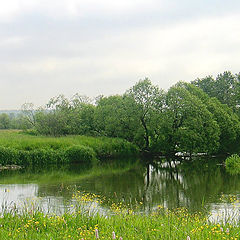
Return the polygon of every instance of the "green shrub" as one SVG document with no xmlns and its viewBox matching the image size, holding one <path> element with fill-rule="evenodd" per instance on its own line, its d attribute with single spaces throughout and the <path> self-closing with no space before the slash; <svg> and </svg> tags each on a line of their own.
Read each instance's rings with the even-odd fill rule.
<svg viewBox="0 0 240 240">
<path fill-rule="evenodd" d="M 67 161 L 70 163 L 83 163 L 92 164 L 94 163 L 96 159 L 96 155 L 94 150 L 92 148 L 85 146 L 79 145 L 75 145 L 70 147 L 65 151 L 65 156 Z"/>
<path fill-rule="evenodd" d="M 228 173 L 229 171 L 229 173 L 234 175 L 235 174 L 240 174 L 240 159 L 239 155 L 235 154 L 232 155 L 226 159 L 225 163 L 226 165 L 226 169 Z"/>
<path fill-rule="evenodd" d="M 68 163 L 78 163 L 93 164 L 96 160 L 96 153 L 92 148 L 85 146 L 78 145 L 74 145 L 64 150 L 42 149 L 29 150 L 29 151 L 0 146 L 0 165 L 8 165 L 15 164 L 24 166 L 31 165 L 45 165 L 49 164 Z"/>
<path fill-rule="evenodd" d="M 25 150 L 20 150 L 12 148 L 4 147 L 0 146 L 0 165 L 8 165 L 15 164 L 23 166 L 34 165 L 42 165 L 51 164 L 62 163 L 66 162 L 65 153 L 64 151 L 55 151 L 51 149 L 39 149 L 27 151 Z"/>
<path fill-rule="evenodd" d="M 38 134 L 38 132 L 34 129 L 28 129 L 27 130 L 23 130 L 23 131 L 18 133 L 23 134 L 34 136 L 37 136 Z"/>
<path fill-rule="evenodd" d="M 16 164 L 18 163 L 18 151 L 15 149 L 4 147 L 0 146 L 0 163 L 1 165 Z"/>
<path fill-rule="evenodd" d="M 47 164 L 51 164 L 56 163 L 56 159 L 57 160 L 55 156 L 56 155 L 54 151 L 50 149 L 38 149 L 30 151 L 29 150 L 29 155 L 31 163 L 31 164 L 36 165 L 38 165 L 43 164 L 43 165 Z"/>
<path fill-rule="evenodd" d="M 16 163 L 17 165 L 26 166 L 31 164 L 30 152 L 28 151 L 21 150 L 17 150 L 18 152 L 18 157 Z"/>
<path fill-rule="evenodd" d="M 97 155 L 97 156 L 100 160 L 104 160 L 110 158 L 130 157 L 135 156 L 139 153 L 139 151 L 135 145 L 126 141 L 126 140 L 121 139 L 117 138 L 111 138 L 101 137 L 95 139 L 95 142 L 88 142 L 88 146 L 89 144 L 95 151 Z"/>
</svg>

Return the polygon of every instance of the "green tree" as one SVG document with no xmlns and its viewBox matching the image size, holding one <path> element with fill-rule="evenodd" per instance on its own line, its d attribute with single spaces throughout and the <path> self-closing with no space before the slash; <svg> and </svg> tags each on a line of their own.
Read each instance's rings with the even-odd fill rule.
<svg viewBox="0 0 240 240">
<path fill-rule="evenodd" d="M 94 120 L 95 108 L 96 108 L 94 105 L 86 103 L 79 103 L 78 105 L 74 105 L 71 109 L 68 116 L 69 118 L 69 133 L 71 134 L 90 135 L 95 135 L 95 127 Z"/>
<path fill-rule="evenodd" d="M 220 132 L 219 127 L 212 114 L 207 110 L 206 106 L 202 103 L 200 99 L 192 94 L 184 88 L 176 85 L 170 88 L 166 95 L 166 104 L 164 112 L 163 111 L 164 119 L 162 129 L 162 133 L 164 134 L 165 138 L 162 144 L 163 149 L 166 154 L 171 154 L 173 155 L 177 152 L 188 152 L 189 154 L 203 152 L 208 153 L 214 152 L 218 149 L 219 143 L 219 138 Z"/>
<path fill-rule="evenodd" d="M 211 113 L 212 113 L 215 120 L 218 124 L 220 129 L 220 140 L 219 152 L 225 153 L 228 152 L 235 152 L 237 148 L 239 136 L 240 136 L 240 123 L 239 118 L 228 105 L 224 104 L 223 104 L 216 98 L 210 97 L 202 90 L 192 84 L 186 83 L 178 83 L 178 86 L 180 86 L 185 88 L 192 94 L 198 97 Z"/>
<path fill-rule="evenodd" d="M 23 113 L 21 113 L 14 115 L 10 116 L 10 128 L 13 129 L 18 129 L 25 130 L 33 128 L 33 125 L 28 121 L 26 117 Z"/>
<path fill-rule="evenodd" d="M 220 128 L 220 138 L 219 142 L 220 142 L 219 152 L 222 153 L 230 153 L 235 152 L 238 148 L 239 150 L 239 144 L 240 128 L 240 124 L 238 116 L 225 104 L 221 104 L 216 98 L 210 98 L 208 101 L 207 106 L 208 110 L 212 113 Z"/>
<path fill-rule="evenodd" d="M 0 129 L 8 129 L 10 126 L 10 118 L 8 114 L 4 113 L 0 114 Z"/>
<path fill-rule="evenodd" d="M 130 98 L 127 96 L 113 95 L 115 96 L 103 97 L 99 98 L 97 104 L 94 119 L 96 131 L 101 135 L 112 137 L 118 137 L 122 138 L 135 142 L 136 133 L 138 132 L 137 126 L 138 126 L 137 112 L 135 108 L 135 104 L 132 98 Z"/>
<path fill-rule="evenodd" d="M 140 125 L 138 127 L 140 135 L 138 139 L 144 139 L 144 145 L 143 149 L 149 151 L 151 147 L 155 144 L 159 136 L 159 131 L 158 125 L 160 121 L 161 114 L 163 110 L 164 96 L 164 92 L 156 86 L 152 85 L 151 81 L 147 78 L 138 82 L 131 88 L 127 91 L 126 91 L 125 95 L 133 99 L 135 104 L 133 106 L 136 110 L 137 114 L 137 118 Z"/>
<path fill-rule="evenodd" d="M 63 94 L 53 98 L 52 97 L 46 106 L 37 110 L 35 115 L 36 123 L 36 128 L 39 133 L 47 135 L 51 135 L 58 136 L 63 135 L 72 134 L 93 135 L 94 131 L 94 116 L 95 106 L 90 104 L 90 100 L 86 97 L 76 94 L 71 100 L 67 99 Z"/>
<path fill-rule="evenodd" d="M 37 131 L 41 134 L 47 135 L 51 135 L 56 136 L 65 135 L 69 133 L 69 124 L 68 124 L 70 107 L 68 99 L 63 96 L 64 95 L 60 95 L 58 96 L 50 99 L 50 100 L 45 107 L 38 109 L 35 114 L 36 124 L 35 126 Z"/>
<path fill-rule="evenodd" d="M 215 81 L 213 77 L 212 76 L 208 76 L 206 77 L 201 79 L 199 78 L 193 81 L 192 80 L 192 84 L 201 89 L 209 96 L 211 97 L 215 97 L 216 95 L 215 85 Z"/>
<path fill-rule="evenodd" d="M 236 75 L 233 74 L 229 71 L 225 71 L 225 72 L 218 75 L 214 80 L 212 76 L 210 76 L 200 79 L 198 79 L 192 82 L 194 85 L 200 88 L 211 97 L 216 97 L 221 103 L 226 104 L 234 110 L 234 111 L 238 111 L 240 102 L 240 74 L 236 74 Z"/>
</svg>

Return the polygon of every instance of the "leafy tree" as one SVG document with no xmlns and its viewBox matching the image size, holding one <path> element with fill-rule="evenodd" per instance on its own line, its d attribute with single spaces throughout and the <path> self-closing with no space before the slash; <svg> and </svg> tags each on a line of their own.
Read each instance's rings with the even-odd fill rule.
<svg viewBox="0 0 240 240">
<path fill-rule="evenodd" d="M 36 121 L 36 129 L 40 134 L 57 136 L 64 135 L 68 134 L 69 128 L 68 122 L 68 118 L 69 108 L 70 108 L 68 99 L 63 96 L 64 95 L 60 95 L 58 96 L 50 99 L 46 106 L 37 110 L 35 115 Z"/>
<path fill-rule="evenodd" d="M 235 109 L 239 101 L 239 99 L 236 99 L 236 93 L 238 86 L 237 80 L 235 75 L 228 71 L 218 75 L 215 82 L 215 88 L 216 94 L 215 92 L 215 97 L 218 98 L 221 103 L 226 104 L 234 109 Z"/>
<path fill-rule="evenodd" d="M 141 124 L 137 127 L 139 128 L 141 133 L 139 137 L 144 140 L 144 149 L 149 151 L 152 145 L 154 145 L 159 136 L 158 127 L 161 111 L 162 113 L 163 106 L 164 92 L 156 86 L 152 85 L 151 81 L 147 78 L 143 79 L 145 80 L 141 80 L 137 83 L 124 94 L 133 99 L 135 103 L 133 107 L 136 108 L 138 121 Z"/>
<path fill-rule="evenodd" d="M 69 133 L 71 134 L 90 135 L 95 135 L 94 115 L 95 113 L 95 106 L 91 104 L 83 103 L 79 103 L 79 104 L 72 107 L 70 112 L 69 113 L 68 118 L 69 116 Z"/>
<path fill-rule="evenodd" d="M 163 113 L 164 117 L 164 123 L 162 127 L 162 131 L 166 139 L 162 142 L 162 146 L 166 154 L 171 154 L 173 155 L 177 152 L 187 152 L 192 153 L 205 152 L 210 153 L 215 151 L 218 149 L 218 145 L 220 131 L 217 123 L 214 119 L 212 114 L 207 110 L 206 106 L 202 103 L 200 99 L 192 94 L 184 88 L 176 85 L 170 88 L 166 95 L 166 104 L 165 109 Z"/>
<path fill-rule="evenodd" d="M 98 99 L 94 120 L 96 129 L 99 135 L 103 135 L 111 137 L 120 137 L 126 139 L 130 141 L 135 141 L 135 136 L 138 131 L 137 126 L 137 113 L 133 99 L 126 96 L 115 95 L 115 96 L 106 97 L 102 97 Z"/>
<path fill-rule="evenodd" d="M 216 97 L 221 103 L 226 104 L 234 110 L 234 111 L 238 111 L 240 102 L 240 74 L 233 75 L 230 71 L 226 71 L 223 73 L 218 75 L 214 80 L 212 76 L 210 76 L 200 79 L 198 79 L 192 82 L 194 85 L 200 88 L 211 97 Z"/>
<path fill-rule="evenodd" d="M 51 135 L 55 136 L 71 134 L 82 134 L 86 135 L 93 134 L 94 128 L 94 113 L 95 107 L 89 103 L 89 99 L 86 97 L 77 94 L 70 100 L 63 96 L 65 95 L 60 95 L 51 99 L 45 107 L 37 110 L 35 115 L 36 121 L 36 128 L 39 133 L 47 135 Z"/>
<path fill-rule="evenodd" d="M 219 152 L 224 153 L 235 152 L 238 147 L 239 138 L 240 134 L 240 124 L 238 116 L 225 104 L 221 104 L 216 98 L 210 98 L 207 104 L 207 108 L 210 110 L 213 115 L 219 126 L 220 130 L 220 137 L 219 144 L 220 142 Z"/>
<path fill-rule="evenodd" d="M 215 85 L 215 81 L 213 77 L 212 76 L 208 76 L 206 77 L 201 79 L 199 78 L 193 81 L 192 80 L 192 84 L 201 89 L 207 94 L 211 97 L 215 97 L 216 95 Z"/>
<path fill-rule="evenodd" d="M 95 106 L 91 103 L 91 99 L 85 96 L 79 95 L 80 94 L 75 94 L 67 103 L 66 101 L 66 106 L 62 108 L 66 114 L 67 118 L 69 135 L 70 134 L 90 135 L 94 135 L 94 118 Z"/>
<path fill-rule="evenodd" d="M 0 129 L 8 129 L 10 126 L 10 118 L 8 114 L 4 113 L 0 114 Z"/>
<path fill-rule="evenodd" d="M 36 112 L 36 129 L 40 134 L 47 135 L 58 136 L 67 134 L 67 126 L 65 121 L 65 117 L 66 117 L 62 112 L 58 112 L 52 111 L 48 112 L 44 109 Z"/>
<path fill-rule="evenodd" d="M 236 151 L 240 134 L 240 122 L 238 117 L 227 104 L 222 104 L 216 97 L 212 98 L 210 97 L 199 88 L 193 85 L 194 84 L 184 83 L 178 83 L 178 86 L 181 86 L 185 88 L 192 94 L 196 96 L 204 103 L 208 110 L 212 113 L 215 120 L 218 124 L 220 129 L 220 141 L 219 152 L 232 152 Z"/>
</svg>

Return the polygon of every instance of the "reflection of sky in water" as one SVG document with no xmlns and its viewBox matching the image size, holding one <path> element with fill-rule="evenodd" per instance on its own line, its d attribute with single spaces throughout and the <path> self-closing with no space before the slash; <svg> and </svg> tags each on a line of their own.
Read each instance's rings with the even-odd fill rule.
<svg viewBox="0 0 240 240">
<path fill-rule="evenodd" d="M 32 209 L 39 209 L 47 213 L 55 213 L 60 214 L 67 210 L 71 210 L 71 206 L 76 204 L 76 201 L 72 200 L 66 202 L 64 197 L 49 196 L 42 197 L 38 197 L 38 193 L 39 187 L 37 184 L 10 184 L 6 185 L 0 185 L 0 198 L 1 210 L 11 210 L 14 206 L 18 209 L 28 209 L 29 212 Z M 235 205 L 230 203 L 210 203 L 210 212 L 209 221 L 231 221 L 239 219 L 239 214 L 240 204 Z M 108 210 L 97 203 L 94 202 L 85 204 L 85 209 L 91 209 L 96 211 L 96 208 L 102 214 L 106 213 Z M 159 205 L 153 205 L 152 210 L 157 209 Z M 163 206 L 167 207 L 167 202 L 164 202 Z M 184 197 L 181 193 L 182 201 L 184 201 Z M 141 208 L 141 213 L 143 210 Z"/>
<path fill-rule="evenodd" d="M 209 220 L 212 222 L 234 222 L 234 221 L 238 222 L 240 217 L 239 214 L 240 208 L 240 204 L 226 203 L 213 204 L 215 203 L 211 204 L 211 209 L 209 217 Z"/>
<path fill-rule="evenodd" d="M 17 209 L 20 213 L 22 209 L 23 210 L 31 211 L 34 210 L 39 210 L 45 213 L 49 213 L 62 214 L 67 211 L 72 211 L 73 207 L 77 205 L 77 202 L 74 200 L 67 200 L 63 197 L 59 196 L 52 196 L 38 197 L 39 193 L 39 186 L 36 184 L 15 184 L 1 185 L 0 183 L 0 214 L 7 211 L 11 211 L 13 209 Z M 105 214 L 108 210 L 99 205 L 99 203 L 93 202 L 89 203 L 82 204 L 82 210 L 91 212 L 93 215 L 97 208 L 100 214 Z"/>
<path fill-rule="evenodd" d="M 12 204 L 13 203 L 18 204 L 23 200 L 36 198 L 38 193 L 38 185 L 36 184 L 9 184 L 7 185 L 0 185 L 0 203 Z"/>
<path fill-rule="evenodd" d="M 15 208 L 20 210 L 22 209 L 26 209 L 30 211 L 32 210 L 30 209 L 37 209 L 42 210 L 47 213 L 50 212 L 55 212 L 55 213 L 63 211 L 64 206 L 64 198 L 62 197 L 49 196 L 43 197 L 38 197 L 39 186 L 36 184 L 9 184 L 5 185 L 0 185 L 0 203 L 1 211 L 10 211 L 10 210 Z"/>
</svg>

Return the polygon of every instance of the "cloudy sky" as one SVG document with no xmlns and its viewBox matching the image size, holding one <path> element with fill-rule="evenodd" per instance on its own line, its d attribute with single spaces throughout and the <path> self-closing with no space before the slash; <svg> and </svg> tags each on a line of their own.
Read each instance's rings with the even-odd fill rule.
<svg viewBox="0 0 240 240">
<path fill-rule="evenodd" d="M 236 73 L 240 71 L 240 0 L 123 0 L 119 1 L 105 0 L 0 0 L 1 5 L 0 12 L 0 109 L 19 109 L 24 102 L 32 102 L 37 106 L 45 104 L 50 98 L 59 94 L 63 94 L 69 97 L 76 93 L 93 97 L 102 94 L 106 95 L 122 93 L 140 79 L 147 77 L 162 88 L 167 89 L 179 80 L 190 81 L 200 77 L 217 74 L 226 70 Z"/>
</svg>

